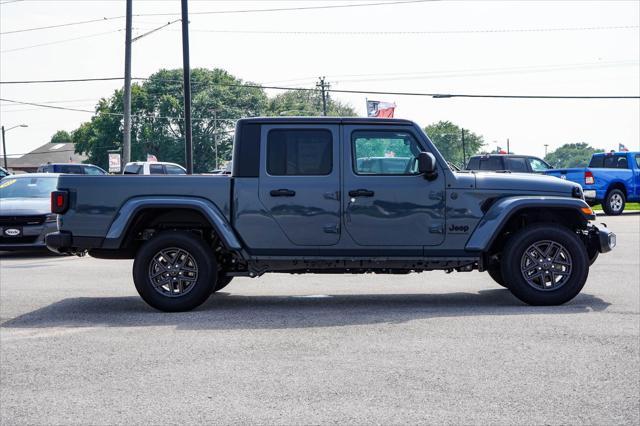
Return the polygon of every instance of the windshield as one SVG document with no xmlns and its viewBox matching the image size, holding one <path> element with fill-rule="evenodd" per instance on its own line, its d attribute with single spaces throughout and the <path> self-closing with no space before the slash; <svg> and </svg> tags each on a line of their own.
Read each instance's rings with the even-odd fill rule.
<svg viewBox="0 0 640 426">
<path fill-rule="evenodd" d="M 50 193 L 56 189 L 57 177 L 35 177 L 33 178 L 5 178 L 0 183 L 0 199 L 9 198 L 50 198 Z"/>
</svg>

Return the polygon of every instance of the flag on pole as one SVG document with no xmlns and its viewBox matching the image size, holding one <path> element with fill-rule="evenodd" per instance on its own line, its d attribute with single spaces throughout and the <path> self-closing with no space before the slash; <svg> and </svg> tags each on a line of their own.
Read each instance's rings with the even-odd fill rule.
<svg viewBox="0 0 640 426">
<path fill-rule="evenodd" d="M 393 118 L 396 105 L 395 103 L 386 102 L 370 100 L 367 100 L 367 117 L 386 118 Z"/>
<path fill-rule="evenodd" d="M 624 144 L 620 143 L 619 144 L 618 151 L 621 152 L 628 152 L 629 150 Z"/>
<path fill-rule="evenodd" d="M 155 155 L 151 154 L 147 154 L 147 161 L 150 162 L 156 162 L 158 161 Z"/>
</svg>

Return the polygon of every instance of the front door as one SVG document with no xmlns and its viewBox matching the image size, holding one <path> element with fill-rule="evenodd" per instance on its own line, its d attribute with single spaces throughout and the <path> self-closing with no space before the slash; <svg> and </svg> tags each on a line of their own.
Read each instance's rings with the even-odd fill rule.
<svg viewBox="0 0 640 426">
<path fill-rule="evenodd" d="M 373 126 L 362 128 L 350 125 L 344 127 L 343 140 L 345 164 L 344 169 L 343 201 L 345 230 L 359 246 L 403 246 L 407 247 L 430 246 L 441 244 L 444 238 L 445 214 L 445 177 L 442 170 L 434 180 L 428 180 L 417 172 L 417 157 L 419 152 L 428 150 L 416 134 L 401 127 L 396 130 L 380 130 Z"/>
<path fill-rule="evenodd" d="M 329 246 L 337 244 L 340 237 L 340 199 L 339 134 L 337 125 L 315 126 L 311 129 L 293 125 L 262 126 L 261 144 L 260 186 L 259 193 L 260 200 L 291 243 L 296 246 Z"/>
</svg>

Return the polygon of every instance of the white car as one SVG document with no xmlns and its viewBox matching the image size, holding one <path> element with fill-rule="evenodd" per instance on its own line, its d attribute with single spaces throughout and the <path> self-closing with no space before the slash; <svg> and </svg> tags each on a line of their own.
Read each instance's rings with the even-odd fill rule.
<svg viewBox="0 0 640 426">
<path fill-rule="evenodd" d="M 186 169 L 179 165 L 174 163 L 164 162 L 146 162 L 141 161 L 137 162 L 133 162 L 127 163 L 122 174 L 155 175 L 186 175 Z"/>
</svg>

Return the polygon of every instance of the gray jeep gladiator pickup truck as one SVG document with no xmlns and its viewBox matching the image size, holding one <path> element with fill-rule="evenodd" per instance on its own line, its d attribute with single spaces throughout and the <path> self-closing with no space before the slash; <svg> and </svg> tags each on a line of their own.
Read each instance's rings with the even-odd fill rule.
<svg viewBox="0 0 640 426">
<path fill-rule="evenodd" d="M 411 121 L 390 119 L 337 118 L 254 118 L 237 121 L 231 176 L 95 176 L 61 175 L 51 199 L 53 211 L 58 213 L 58 232 L 46 236 L 47 247 L 60 253 L 88 254 L 98 258 L 134 258 L 133 277 L 139 295 L 150 305 L 162 311 L 183 311 L 195 308 L 237 276 L 257 277 L 267 272 L 306 273 L 384 273 L 397 274 L 435 270 L 458 271 L 488 271 L 492 278 L 522 301 L 534 305 L 556 305 L 569 301 L 580 292 L 587 278 L 589 267 L 598 255 L 615 247 L 615 235 L 602 225 L 592 223 L 595 217 L 577 184 L 546 176 L 453 171 L 420 127 Z"/>
</svg>

